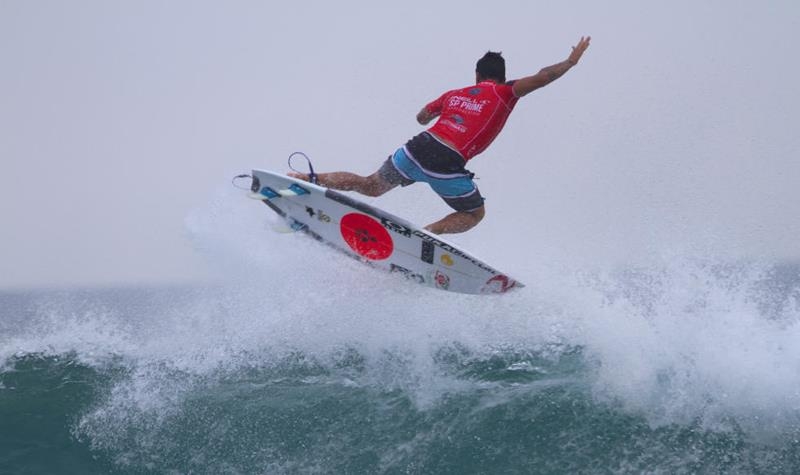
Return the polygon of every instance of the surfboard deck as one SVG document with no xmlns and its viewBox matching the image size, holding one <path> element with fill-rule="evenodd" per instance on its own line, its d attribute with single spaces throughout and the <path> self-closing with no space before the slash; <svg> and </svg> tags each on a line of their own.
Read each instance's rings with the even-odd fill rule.
<svg viewBox="0 0 800 475">
<path fill-rule="evenodd" d="M 339 192 L 275 172 L 253 169 L 250 198 L 261 201 L 286 220 L 289 226 L 379 269 L 400 274 L 422 285 L 452 292 L 471 294 L 484 294 L 503 293 L 513 289 L 524 287 L 522 283 L 497 270 L 451 243 L 405 220 Z"/>
</svg>

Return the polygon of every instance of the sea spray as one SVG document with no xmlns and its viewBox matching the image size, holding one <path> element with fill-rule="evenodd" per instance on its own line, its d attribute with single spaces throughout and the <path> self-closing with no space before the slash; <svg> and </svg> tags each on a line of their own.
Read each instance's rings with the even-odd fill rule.
<svg viewBox="0 0 800 475">
<path fill-rule="evenodd" d="M 5 426 L 0 438 L 5 454 L 21 453 L 29 465 L 81 461 L 81 473 L 194 472 L 198 473 L 395 472 L 509 473 L 678 472 L 791 472 L 800 469 L 798 402 L 797 300 L 800 282 L 795 265 L 765 262 L 739 262 L 683 256 L 641 266 L 602 269 L 554 263 L 522 278 L 531 284 L 521 291 L 500 296 L 453 296 L 376 271 L 298 234 L 276 235 L 263 220 L 267 210 L 235 211 L 234 196 L 223 193 L 208 210 L 189 218 L 189 235 L 219 277 L 209 286 L 44 292 L 2 298 L 17 303 L 2 316 L 13 321 L 0 336 L 0 409 L 16 426 Z M 0 467 L 16 462 L 0 457 Z M 20 443 L 27 447 L 21 452 L 10 451 Z M 40 418 L 12 416 L 34 413 Z"/>
</svg>

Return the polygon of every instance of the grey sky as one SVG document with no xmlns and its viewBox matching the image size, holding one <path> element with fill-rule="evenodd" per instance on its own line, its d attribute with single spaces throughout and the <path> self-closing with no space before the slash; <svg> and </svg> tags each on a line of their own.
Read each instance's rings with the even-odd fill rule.
<svg viewBox="0 0 800 475">
<path fill-rule="evenodd" d="M 488 261 L 513 270 L 515 260 L 561 254 L 597 261 L 634 259 L 653 252 L 701 248 L 733 257 L 800 257 L 800 169 L 797 115 L 800 110 L 800 75 L 793 44 L 800 22 L 800 3 L 793 1 L 751 2 L 712 1 L 644 2 L 508 2 L 488 10 L 485 2 L 309 2 L 105 1 L 46 1 L 0 0 L 0 225 L 0 287 L 175 282 L 205 278 L 203 259 L 186 240 L 185 217 L 203 208 L 234 174 L 254 167 L 283 170 L 288 153 L 301 149 L 313 157 L 317 168 L 373 172 L 386 155 L 420 129 L 413 119 L 419 108 L 445 90 L 471 83 L 475 60 L 488 49 L 502 50 L 512 79 L 564 59 L 582 34 L 594 37 L 582 63 L 559 81 L 521 100 L 496 144 L 469 164 L 487 200 L 487 218 L 475 231 L 452 238 Z M 445 205 L 423 188 L 396 191 L 373 202 L 420 224 L 447 212 Z"/>
</svg>

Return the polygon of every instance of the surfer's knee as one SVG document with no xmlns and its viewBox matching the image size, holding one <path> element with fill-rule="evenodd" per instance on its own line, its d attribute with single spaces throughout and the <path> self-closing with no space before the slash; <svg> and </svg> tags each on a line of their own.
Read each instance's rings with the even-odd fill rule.
<svg viewBox="0 0 800 475">
<path fill-rule="evenodd" d="M 485 208 L 486 207 L 482 206 L 474 210 L 468 211 L 462 211 L 463 215 L 467 218 L 465 224 L 467 227 L 462 232 L 470 229 L 475 226 L 484 218 L 485 214 Z"/>
<path fill-rule="evenodd" d="M 485 208 L 482 206 L 474 210 L 466 211 L 457 211 L 448 215 L 442 219 L 425 227 L 426 230 L 436 234 L 441 234 L 462 233 L 476 226 L 483 218 L 485 214 Z"/>
<path fill-rule="evenodd" d="M 460 232 L 470 229 L 475 226 L 484 218 L 485 214 L 485 210 L 484 206 L 480 206 L 482 207 L 472 210 L 466 211 L 459 211 L 454 214 L 458 217 L 457 219 L 462 225 L 464 229 Z"/>
<path fill-rule="evenodd" d="M 485 214 L 485 206 L 482 206 L 474 210 L 466 212 L 471 215 L 475 221 L 475 224 L 477 224 L 484 218 Z"/>
</svg>

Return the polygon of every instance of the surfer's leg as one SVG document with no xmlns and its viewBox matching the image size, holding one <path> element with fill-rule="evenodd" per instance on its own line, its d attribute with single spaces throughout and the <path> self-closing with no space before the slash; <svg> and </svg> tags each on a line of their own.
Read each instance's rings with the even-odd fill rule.
<svg viewBox="0 0 800 475">
<path fill-rule="evenodd" d="M 355 191 L 365 195 L 374 197 L 382 195 L 396 186 L 383 179 L 378 172 L 372 174 L 366 177 L 348 172 L 317 173 L 317 181 L 320 186 L 345 191 Z M 293 172 L 289 172 L 288 175 L 305 181 L 309 181 L 308 174 Z"/>
<path fill-rule="evenodd" d="M 484 199 L 474 182 L 470 173 L 465 170 L 462 174 L 454 173 L 449 175 L 429 176 L 424 179 L 438 195 L 455 211 L 438 221 L 428 225 L 425 229 L 436 234 L 451 233 L 459 233 L 469 230 L 480 222 L 485 214 Z"/>
<path fill-rule="evenodd" d="M 474 210 L 468 211 L 457 211 L 448 215 L 436 222 L 432 223 L 425 227 L 426 230 L 435 234 L 459 233 L 467 231 L 479 223 L 483 218 L 485 214 L 485 207 L 482 206 Z"/>
<path fill-rule="evenodd" d="M 368 196 L 375 197 L 380 196 L 399 185 L 404 187 L 415 182 L 403 176 L 395 167 L 390 156 L 377 171 L 370 175 L 365 177 L 346 172 L 338 172 L 323 174 L 319 175 L 320 179 L 320 183 L 331 188 L 348 191 L 355 191 Z"/>
<path fill-rule="evenodd" d="M 355 191 L 364 195 L 374 197 L 380 196 L 399 185 L 407 186 L 415 182 L 401 173 L 394 164 L 390 155 L 379 169 L 369 176 L 362 176 L 348 172 L 338 172 L 320 173 L 316 175 L 318 184 L 325 187 L 345 191 Z M 288 173 L 288 176 L 306 181 L 311 181 L 308 174 L 293 171 Z"/>
<path fill-rule="evenodd" d="M 382 178 L 378 172 L 376 172 L 366 177 L 347 172 L 332 172 L 334 173 L 320 174 L 320 183 L 331 188 L 346 191 L 355 191 L 364 195 L 374 197 L 380 196 L 393 188 L 397 185 L 388 182 Z"/>
</svg>

